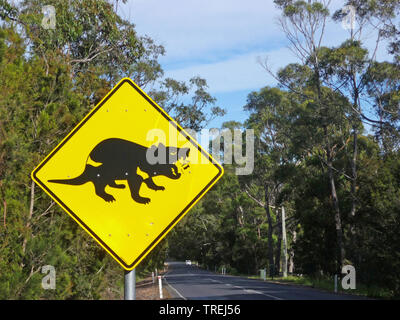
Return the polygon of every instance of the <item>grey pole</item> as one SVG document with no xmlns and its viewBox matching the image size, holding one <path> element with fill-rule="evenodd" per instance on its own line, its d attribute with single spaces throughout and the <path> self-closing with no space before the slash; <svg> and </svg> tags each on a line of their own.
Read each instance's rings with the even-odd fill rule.
<svg viewBox="0 0 400 320">
<path fill-rule="evenodd" d="M 134 269 L 130 271 L 125 271 L 124 280 L 124 300 L 135 300 L 136 298 L 136 274 L 136 270 Z"/>
<path fill-rule="evenodd" d="M 286 219 L 285 214 L 285 210 L 283 206 L 281 211 L 282 213 L 282 231 L 283 249 L 283 259 L 284 257 L 283 266 L 283 277 L 287 277 L 288 258 L 287 255 L 287 244 L 286 229 L 286 225 L 285 221 Z"/>
<path fill-rule="evenodd" d="M 337 288 L 338 276 L 336 273 L 334 276 L 334 292 L 337 293 Z"/>
</svg>

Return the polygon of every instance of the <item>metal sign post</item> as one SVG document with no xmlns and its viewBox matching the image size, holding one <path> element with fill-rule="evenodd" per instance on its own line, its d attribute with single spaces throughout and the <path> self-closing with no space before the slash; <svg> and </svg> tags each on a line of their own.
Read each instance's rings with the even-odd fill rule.
<svg viewBox="0 0 400 320">
<path fill-rule="evenodd" d="M 135 300 L 136 298 L 136 272 L 135 268 L 130 271 L 125 271 L 124 282 L 124 300 Z"/>
</svg>

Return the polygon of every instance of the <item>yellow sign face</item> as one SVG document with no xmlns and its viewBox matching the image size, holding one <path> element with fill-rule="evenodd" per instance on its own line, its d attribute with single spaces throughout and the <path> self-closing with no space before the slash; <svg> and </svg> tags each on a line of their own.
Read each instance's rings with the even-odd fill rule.
<svg viewBox="0 0 400 320">
<path fill-rule="evenodd" d="M 133 269 L 147 255 L 190 209 L 216 182 L 223 174 L 223 168 L 183 129 L 160 107 L 154 102 L 130 78 L 123 78 L 103 99 L 61 142 L 32 172 L 32 179 L 127 270 Z"/>
</svg>

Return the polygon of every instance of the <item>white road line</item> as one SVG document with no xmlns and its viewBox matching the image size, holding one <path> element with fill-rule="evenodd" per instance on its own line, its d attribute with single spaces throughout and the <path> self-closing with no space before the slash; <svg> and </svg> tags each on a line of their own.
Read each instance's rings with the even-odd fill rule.
<svg viewBox="0 0 400 320">
<path fill-rule="evenodd" d="M 207 280 L 218 283 L 222 283 L 223 282 L 214 279 L 208 278 L 204 279 Z"/>
<path fill-rule="evenodd" d="M 250 289 L 246 289 L 242 287 L 238 286 L 233 286 L 236 288 L 244 290 L 246 293 L 253 294 L 258 294 L 263 295 L 276 300 L 282 300 L 284 299 L 275 296 L 264 293 L 263 292 Z"/>
<path fill-rule="evenodd" d="M 224 283 L 224 282 L 209 278 L 204 279 L 207 280 L 217 283 L 225 284 L 227 286 L 231 286 L 235 288 L 243 290 L 247 293 L 252 294 L 258 294 L 263 295 L 276 300 L 283 300 L 283 299 L 263 292 L 250 289 L 246 289 L 246 288 L 228 283 Z"/>
<path fill-rule="evenodd" d="M 263 294 L 260 292 L 255 290 L 249 289 L 244 289 L 245 292 L 252 294 Z"/>
<path fill-rule="evenodd" d="M 167 285 L 175 291 L 178 295 L 178 296 L 184 300 L 187 300 L 187 298 L 186 298 L 175 288 L 170 284 L 168 282 L 165 276 L 167 275 L 166 273 L 164 277 L 163 277 Z"/>
<path fill-rule="evenodd" d="M 282 300 L 284 299 L 275 296 L 264 293 L 260 291 L 249 289 L 244 289 L 246 288 L 240 286 L 234 285 L 217 280 L 209 278 L 204 279 L 207 280 L 217 283 L 223 283 L 227 286 L 231 286 L 235 288 L 240 289 L 250 294 L 258 294 L 263 295 L 276 300 Z M 170 284 L 168 282 L 166 279 L 166 277 L 169 272 L 167 272 L 164 277 L 163 277 L 167 285 L 171 288 L 177 293 L 179 297 L 185 300 L 187 300 L 181 293 Z"/>
<path fill-rule="evenodd" d="M 271 295 L 261 292 L 259 293 L 265 296 L 269 297 L 276 300 L 282 300 L 284 299 Z"/>
</svg>

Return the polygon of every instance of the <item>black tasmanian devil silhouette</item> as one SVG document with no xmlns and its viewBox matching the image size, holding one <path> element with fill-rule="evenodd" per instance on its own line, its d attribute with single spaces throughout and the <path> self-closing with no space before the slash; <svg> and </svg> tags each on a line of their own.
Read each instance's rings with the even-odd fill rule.
<svg viewBox="0 0 400 320">
<path fill-rule="evenodd" d="M 148 148 L 130 141 L 116 138 L 112 138 L 100 142 L 91 152 L 88 158 L 101 165 L 95 166 L 87 162 L 84 172 L 76 178 L 68 179 L 60 179 L 48 180 L 48 182 L 73 185 L 81 185 L 88 182 L 92 182 L 95 187 L 95 194 L 108 202 L 115 201 L 114 197 L 105 191 L 106 186 L 123 189 L 125 185 L 116 183 L 115 180 L 127 180 L 133 200 L 139 203 L 146 204 L 150 202 L 150 199 L 139 195 L 140 188 L 143 182 L 152 190 L 165 190 L 164 186 L 157 186 L 153 180 L 154 176 L 164 176 L 173 179 L 179 179 L 181 175 L 175 163 L 180 159 L 185 160 L 189 155 L 190 148 L 185 148 L 167 147 L 161 143 L 157 146 L 154 145 Z M 150 161 L 157 163 L 152 164 L 148 162 L 147 154 L 166 161 Z M 149 176 L 145 178 L 138 174 L 138 168 Z"/>
</svg>

